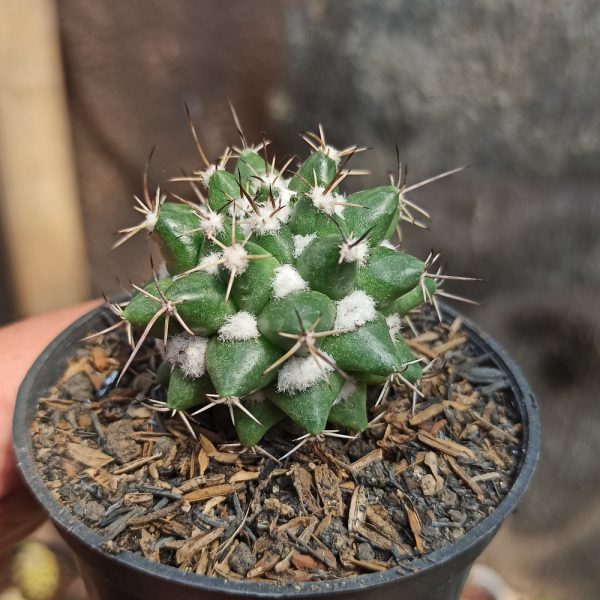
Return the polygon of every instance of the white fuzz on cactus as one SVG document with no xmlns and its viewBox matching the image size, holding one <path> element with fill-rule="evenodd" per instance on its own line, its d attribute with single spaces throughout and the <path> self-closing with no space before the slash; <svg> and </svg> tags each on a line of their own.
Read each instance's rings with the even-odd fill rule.
<svg viewBox="0 0 600 600">
<path fill-rule="evenodd" d="M 330 216 L 334 214 L 340 216 L 342 215 L 344 208 L 343 204 L 344 200 L 343 196 L 336 194 L 331 191 L 326 192 L 324 187 L 316 186 L 309 190 L 308 195 L 316 208 L 322 212 Z"/>
<path fill-rule="evenodd" d="M 359 327 L 372 320 L 376 317 L 375 301 L 364 292 L 360 290 L 356 290 L 335 303 L 337 311 L 334 327 L 335 330 L 341 330 Z"/>
<path fill-rule="evenodd" d="M 401 318 L 396 312 L 387 316 L 386 317 L 386 321 L 389 331 L 390 335 L 393 340 L 396 340 L 401 330 Z"/>
<path fill-rule="evenodd" d="M 221 341 L 243 341 L 258 338 L 260 334 L 258 329 L 256 317 L 247 311 L 241 311 L 226 317 L 225 322 L 219 330 L 218 337 Z"/>
<path fill-rule="evenodd" d="M 206 236 L 215 236 L 223 231 L 224 215 L 213 211 L 210 211 L 206 217 L 201 220 L 200 224 L 200 228 Z"/>
<path fill-rule="evenodd" d="M 279 299 L 283 298 L 292 292 L 306 290 L 308 286 L 307 282 L 303 279 L 296 269 L 291 265 L 285 264 L 275 269 L 275 277 L 273 278 L 272 285 L 273 296 L 275 299 Z"/>
<path fill-rule="evenodd" d="M 199 264 L 199 270 L 206 272 L 212 275 L 218 275 L 218 266 L 217 262 L 222 258 L 221 252 L 213 252 L 201 258 Z"/>
<path fill-rule="evenodd" d="M 298 258 L 304 251 L 310 242 L 318 236 L 315 234 L 310 234 L 306 235 L 293 235 L 294 250 L 293 254 L 294 258 Z"/>
<path fill-rule="evenodd" d="M 343 242 L 340 247 L 340 261 L 350 263 L 355 262 L 362 266 L 362 265 L 366 264 L 369 252 L 369 248 L 368 243 L 364 240 L 359 241 L 350 237 L 347 241 Z"/>
<path fill-rule="evenodd" d="M 191 336 L 188 334 L 180 334 L 170 339 L 167 344 L 166 351 L 166 357 L 167 361 L 174 365 L 178 365 L 186 376 L 193 378 L 201 377 L 205 374 L 206 368 L 205 357 L 208 339 L 200 336 Z"/>
<path fill-rule="evenodd" d="M 248 254 L 244 248 L 239 244 L 234 244 L 231 246 L 226 247 L 222 252 L 222 256 L 224 260 L 224 265 L 230 272 L 235 270 L 237 274 L 243 273 L 246 269 L 248 265 Z"/>
<path fill-rule="evenodd" d="M 277 203 L 282 206 L 287 206 L 290 202 L 296 195 L 295 191 L 289 189 L 289 179 L 283 179 L 279 177 L 273 186 L 273 189 L 277 191 L 278 195 Z"/>
<path fill-rule="evenodd" d="M 283 223 L 278 217 L 279 213 L 275 211 L 271 205 L 266 205 L 264 206 L 258 206 L 256 211 L 250 212 L 245 222 L 248 226 L 250 230 L 260 235 L 275 233 L 280 230 Z"/>
<path fill-rule="evenodd" d="M 217 165 L 211 164 L 205 170 L 197 172 L 203 184 L 208 188 L 210 179 L 211 177 L 219 168 Z"/>
<path fill-rule="evenodd" d="M 333 160 L 336 166 L 338 166 L 341 160 L 342 156 L 342 152 L 339 150 L 328 144 L 324 144 L 326 145 L 322 148 L 323 155 L 324 154 Z"/>
<path fill-rule="evenodd" d="M 306 390 L 318 383 L 325 380 L 334 368 L 329 362 L 315 355 L 308 355 L 310 356 L 300 357 L 295 356 L 288 360 L 281 368 L 278 374 L 277 388 L 279 392 L 284 392 L 292 394 Z M 323 352 L 320 353 L 332 363 L 334 363 L 333 359 L 328 355 Z"/>
<path fill-rule="evenodd" d="M 352 381 L 346 381 L 343 386 L 335 400 L 334 405 L 347 401 L 357 389 L 356 383 Z"/>
<path fill-rule="evenodd" d="M 392 250 L 396 250 L 397 246 L 394 245 L 391 241 L 387 240 L 384 240 L 379 244 L 381 248 L 382 247 L 387 248 Z"/>
</svg>

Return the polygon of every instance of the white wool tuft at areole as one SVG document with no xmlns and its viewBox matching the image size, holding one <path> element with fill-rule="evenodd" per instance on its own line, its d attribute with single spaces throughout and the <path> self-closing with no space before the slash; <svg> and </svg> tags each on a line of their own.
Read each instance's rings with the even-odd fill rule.
<svg viewBox="0 0 600 600">
<path fill-rule="evenodd" d="M 166 360 L 172 364 L 179 366 L 185 375 L 191 378 L 195 378 L 203 376 L 206 371 L 205 355 L 208 342 L 208 338 L 198 336 L 194 336 L 184 333 L 171 338 L 168 342 L 165 350 Z"/>
<path fill-rule="evenodd" d="M 242 341 L 259 338 L 259 333 L 256 317 L 247 311 L 241 311 L 225 318 L 225 322 L 219 330 L 218 335 L 219 340 L 224 341 Z"/>
<path fill-rule="evenodd" d="M 335 320 L 334 329 L 350 329 L 355 327 L 359 327 L 372 320 L 376 317 L 375 301 L 362 290 L 355 290 L 348 295 L 336 302 L 337 311 Z"/>
<path fill-rule="evenodd" d="M 275 275 L 271 284 L 274 298 L 279 299 L 283 298 L 292 292 L 306 290 L 308 286 L 307 282 L 303 279 L 299 273 L 292 265 L 285 264 L 275 269 Z"/>
<path fill-rule="evenodd" d="M 334 367 L 325 360 L 314 355 L 303 357 L 299 357 L 295 356 L 288 360 L 281 368 L 278 374 L 277 388 L 279 392 L 285 392 L 291 394 L 306 390 L 321 381 L 325 380 Z M 331 363 L 334 363 L 333 359 L 325 353 L 321 352 Z"/>
</svg>

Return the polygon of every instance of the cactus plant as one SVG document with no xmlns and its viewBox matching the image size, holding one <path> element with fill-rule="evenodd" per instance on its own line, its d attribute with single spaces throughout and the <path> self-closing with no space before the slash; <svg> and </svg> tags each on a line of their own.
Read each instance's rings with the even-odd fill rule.
<svg viewBox="0 0 600 600">
<path fill-rule="evenodd" d="M 167 273 L 136 289 L 132 299 L 123 306 L 111 305 L 121 321 L 109 329 L 124 325 L 139 338 L 122 372 L 126 371 L 148 336 L 159 338 L 166 364 L 158 372 L 168 389 L 166 404 L 151 403 L 156 409 L 176 411 L 187 421 L 186 413 L 198 415 L 217 405 L 227 406 L 241 444 L 253 448 L 267 431 L 287 417 L 301 429 L 300 445 L 311 436 L 340 435 L 327 424 L 355 432 L 367 428 L 367 384 L 383 384 L 380 401 L 392 382 L 402 380 L 416 391 L 424 366 L 413 355 L 400 334 L 401 318 L 427 301 L 436 307 L 445 275 L 432 271 L 439 255 L 422 261 L 398 249 L 391 241 L 401 220 L 417 224 L 415 213 L 427 214 L 405 197 L 408 192 L 434 180 L 455 173 L 457 169 L 409 187 L 401 167 L 389 185 L 372 188 L 347 196 L 339 188 L 346 176 L 365 173 L 348 169 L 348 160 L 366 148 L 352 147 L 339 151 L 327 144 L 324 133 L 303 135 L 312 150 L 290 178 L 286 179 L 287 162 L 281 171 L 268 155 L 266 141 L 255 147 L 248 145 L 236 118 L 243 145 L 227 150 L 217 162 L 210 164 L 190 120 L 191 130 L 204 168 L 189 176 L 172 179 L 189 181 L 196 196 L 194 202 L 173 194 L 170 199 L 158 189 L 151 197 L 146 168 L 143 195 L 134 208 L 145 216 L 141 224 L 124 229 L 116 247 L 140 231 L 148 231 L 163 255 Z M 235 162 L 231 171 L 225 169 L 233 158 Z"/>
</svg>

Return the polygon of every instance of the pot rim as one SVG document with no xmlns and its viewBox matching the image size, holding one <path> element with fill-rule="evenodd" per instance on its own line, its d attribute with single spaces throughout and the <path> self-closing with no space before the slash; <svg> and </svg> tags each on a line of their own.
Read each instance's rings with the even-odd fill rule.
<svg viewBox="0 0 600 600">
<path fill-rule="evenodd" d="M 172 566 L 152 562 L 130 551 L 111 556 L 104 550 L 105 538 L 88 527 L 52 496 L 35 466 L 29 429 L 35 411 L 27 408 L 38 399 L 32 395 L 38 376 L 59 353 L 62 360 L 69 352 L 60 351 L 65 345 L 69 351 L 75 332 L 78 339 L 88 331 L 92 323 L 102 314 L 108 314 L 105 307 L 96 307 L 69 326 L 50 343 L 31 366 L 18 391 L 13 420 L 13 442 L 17 465 L 25 482 L 38 502 L 44 507 L 52 521 L 75 537 L 81 543 L 142 575 L 162 578 L 192 589 L 238 594 L 248 597 L 276 598 L 291 593 L 295 596 L 307 596 L 317 594 L 340 594 L 377 587 L 410 577 L 422 571 L 440 566 L 471 548 L 482 538 L 493 533 L 513 510 L 529 484 L 539 455 L 540 443 L 540 423 L 537 403 L 521 371 L 498 343 L 469 320 L 453 309 L 442 304 L 441 309 L 444 320 L 463 319 L 462 331 L 468 332 L 469 340 L 490 353 L 492 361 L 507 375 L 523 425 L 523 444 L 516 477 L 512 486 L 493 512 L 453 543 L 401 566 L 393 567 L 384 571 L 359 575 L 347 578 L 288 584 L 259 582 L 248 580 L 237 580 L 186 573 Z"/>
</svg>

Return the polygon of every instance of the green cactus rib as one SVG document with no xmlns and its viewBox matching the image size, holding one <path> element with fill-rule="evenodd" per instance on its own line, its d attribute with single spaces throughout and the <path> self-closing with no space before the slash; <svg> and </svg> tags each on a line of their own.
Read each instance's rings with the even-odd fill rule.
<svg viewBox="0 0 600 600">
<path fill-rule="evenodd" d="M 144 203 L 137 199 L 137 210 L 146 216 L 141 224 L 121 230 L 124 235 L 118 246 L 139 231 L 150 231 L 159 248 L 170 276 L 139 286 L 127 305 L 117 312 L 140 338 L 125 368 L 129 366 L 147 335 L 166 339 L 166 360 L 160 365 L 155 381 L 166 389 L 166 410 L 187 411 L 200 405 L 198 414 L 216 404 L 228 405 L 239 441 L 248 448 L 256 446 L 267 432 L 285 418 L 294 422 L 307 435 L 320 435 L 328 424 L 352 431 L 363 431 L 368 425 L 367 386 L 401 379 L 417 386 L 424 369 L 398 332 L 400 319 L 426 302 L 433 302 L 443 276 L 428 273 L 435 259 L 423 261 L 387 243 L 409 208 L 402 195 L 411 189 L 403 183 L 366 189 L 345 197 L 339 185 L 348 174 L 346 160 L 359 149 L 351 147 L 339 152 L 327 145 L 322 135 L 306 134 L 313 151 L 289 179 L 285 179 L 288 163 L 278 171 L 262 144 L 255 149 L 244 142 L 231 173 L 224 169 L 233 151 L 227 151 L 217 167 L 202 156 L 206 169 L 197 173 L 208 192 L 203 204 L 167 202 L 159 190 L 153 204 L 145 186 Z"/>
</svg>

